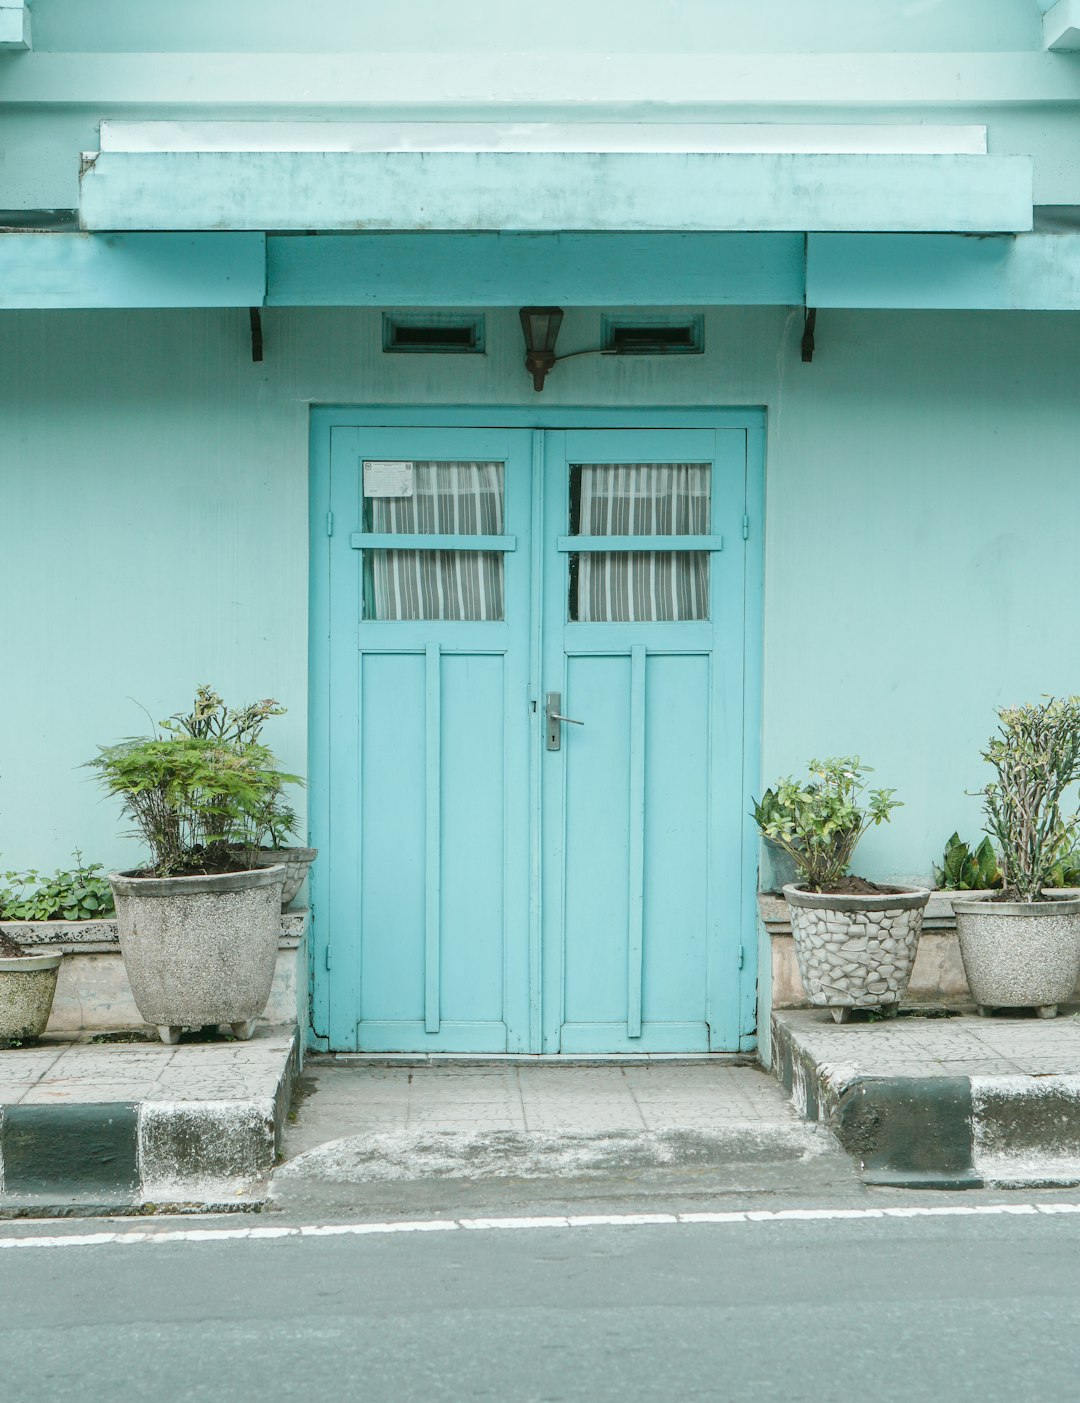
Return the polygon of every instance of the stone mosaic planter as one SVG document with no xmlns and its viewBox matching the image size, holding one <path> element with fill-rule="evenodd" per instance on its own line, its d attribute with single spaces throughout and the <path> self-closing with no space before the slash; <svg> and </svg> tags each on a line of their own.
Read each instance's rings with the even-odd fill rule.
<svg viewBox="0 0 1080 1403">
<path fill-rule="evenodd" d="M 38 1038 L 45 1030 L 52 1007 L 62 954 L 33 955 L 0 957 L 0 1048 Z"/>
<path fill-rule="evenodd" d="M 931 891 L 913 887 L 894 894 L 847 896 L 807 892 L 790 883 L 783 888 L 790 914 L 796 955 L 807 998 L 812 1006 L 830 1008 L 836 1022 L 846 1022 L 852 1008 L 881 1008 L 898 1006 L 907 989 L 921 933 L 923 912 Z"/>
<path fill-rule="evenodd" d="M 1055 1017 L 1059 1005 L 1070 1001 L 1080 976 L 1080 899 L 1054 900 L 1037 903 L 953 899 L 960 948 L 968 986 L 980 1014 L 986 1015 L 996 1008 L 1032 1007 L 1040 1017 Z"/>
<path fill-rule="evenodd" d="M 296 847 L 273 849 L 259 849 L 255 859 L 257 867 L 264 868 L 280 864 L 284 865 L 286 870 L 281 900 L 282 911 L 295 899 L 306 877 L 309 868 L 317 856 L 318 850 L 314 848 Z"/>
<path fill-rule="evenodd" d="M 270 996 L 281 926 L 280 905 L 285 869 L 281 864 L 261 869 L 210 876 L 150 878 L 114 873 L 109 878 L 115 901 L 120 948 L 136 1007 L 145 1021 L 156 1026 L 164 1043 L 176 1043 L 184 1027 L 229 1024 L 237 1038 L 248 1039 Z"/>
</svg>

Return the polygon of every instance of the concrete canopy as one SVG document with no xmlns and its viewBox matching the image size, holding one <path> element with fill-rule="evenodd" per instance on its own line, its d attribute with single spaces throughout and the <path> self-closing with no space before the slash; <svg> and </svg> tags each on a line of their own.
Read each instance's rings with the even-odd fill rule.
<svg viewBox="0 0 1080 1403">
<path fill-rule="evenodd" d="M 477 142 L 404 149 L 383 139 L 359 140 L 333 123 L 311 124 L 304 142 L 284 123 L 231 124 L 224 140 L 217 124 L 131 124 L 103 124 L 101 151 L 84 157 L 80 188 L 80 223 L 88 231 L 594 231 L 869 232 L 1006 233 L 1032 228 L 1033 172 L 1030 157 L 981 155 L 962 136 L 934 151 L 923 138 L 910 149 L 866 140 L 801 141 L 786 150 L 761 139 L 734 144 L 721 123 L 678 150 L 652 143 L 637 128 L 630 144 L 611 149 L 607 136 L 568 150 Z"/>
</svg>

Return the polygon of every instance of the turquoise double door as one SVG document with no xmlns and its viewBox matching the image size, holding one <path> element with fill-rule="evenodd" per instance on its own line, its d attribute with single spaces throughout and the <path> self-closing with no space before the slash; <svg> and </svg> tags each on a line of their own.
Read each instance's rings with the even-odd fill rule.
<svg viewBox="0 0 1080 1403">
<path fill-rule="evenodd" d="M 336 415 L 316 480 L 316 522 L 325 506 L 327 536 L 316 551 L 314 836 L 322 852 L 316 886 L 313 1027 L 323 1046 L 361 1051 L 593 1053 L 734 1051 L 752 1045 L 754 974 L 748 911 L 747 753 L 748 604 L 755 588 L 749 537 L 747 430 L 736 426 L 668 429 L 364 427 Z"/>
</svg>

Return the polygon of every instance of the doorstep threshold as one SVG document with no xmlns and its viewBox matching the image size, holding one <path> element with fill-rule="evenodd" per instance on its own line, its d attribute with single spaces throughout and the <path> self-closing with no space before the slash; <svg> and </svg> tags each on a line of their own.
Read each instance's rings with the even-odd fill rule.
<svg viewBox="0 0 1080 1403">
<path fill-rule="evenodd" d="M 678 1065 L 758 1065 L 757 1054 L 747 1052 L 727 1053 L 666 1053 L 562 1054 L 467 1053 L 307 1052 L 306 1061 L 373 1066 L 546 1066 L 647 1065 L 651 1064 Z"/>
</svg>

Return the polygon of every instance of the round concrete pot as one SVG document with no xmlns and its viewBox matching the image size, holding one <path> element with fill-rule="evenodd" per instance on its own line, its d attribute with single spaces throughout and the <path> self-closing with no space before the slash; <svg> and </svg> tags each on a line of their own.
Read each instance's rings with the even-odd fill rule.
<svg viewBox="0 0 1080 1403">
<path fill-rule="evenodd" d="M 998 1008 L 1033 1007 L 1040 1017 L 1055 1017 L 1058 1006 L 1071 1000 L 1080 975 L 1080 899 L 1054 899 L 1040 903 L 953 899 L 960 948 L 969 989 L 981 1015 Z"/>
<path fill-rule="evenodd" d="M 285 847 L 274 849 L 259 849 L 256 855 L 256 865 L 261 868 L 282 864 L 286 869 L 280 909 L 284 910 L 296 897 L 318 852 L 316 848 L 294 847 Z"/>
<path fill-rule="evenodd" d="M 228 1023 L 239 1038 L 249 1038 L 271 991 L 280 931 L 281 892 L 285 871 L 283 864 L 265 868 L 211 876 L 151 878 L 115 873 L 109 877 L 115 899 L 119 942 L 135 1003 L 143 1019 L 156 1026 L 164 1043 L 176 1043 L 183 1028 Z"/>
<path fill-rule="evenodd" d="M 22 1043 L 39 1037 L 45 1030 L 52 1007 L 62 954 L 0 957 L 0 1046 Z"/>
<path fill-rule="evenodd" d="M 898 1006 L 907 989 L 921 933 L 923 910 L 931 894 L 927 888 L 908 888 L 894 894 L 844 895 L 808 892 L 791 883 L 782 888 L 788 905 L 797 960 L 807 997 L 812 1006 L 830 1008 L 836 1022 L 846 1022 L 852 1008 L 884 1008 Z"/>
</svg>

